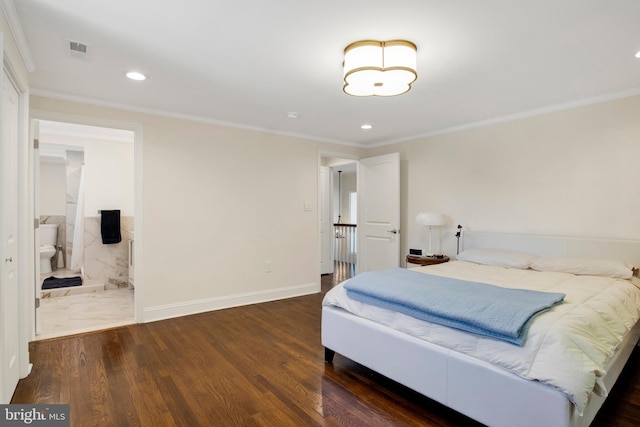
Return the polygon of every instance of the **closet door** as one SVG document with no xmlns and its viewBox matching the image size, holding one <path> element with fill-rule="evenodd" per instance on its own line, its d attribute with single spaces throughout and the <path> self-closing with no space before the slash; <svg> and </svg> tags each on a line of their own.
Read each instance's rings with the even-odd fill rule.
<svg viewBox="0 0 640 427">
<path fill-rule="evenodd" d="M 4 71 L 2 77 L 2 113 L 0 125 L 2 130 L 0 143 L 1 179 L 0 208 L 2 212 L 0 224 L 0 238 L 2 243 L 0 247 L 0 362 L 0 403 L 5 404 L 9 403 L 19 380 L 20 372 L 20 310 L 18 242 L 19 242 L 18 229 L 18 150 L 19 94 Z"/>
</svg>

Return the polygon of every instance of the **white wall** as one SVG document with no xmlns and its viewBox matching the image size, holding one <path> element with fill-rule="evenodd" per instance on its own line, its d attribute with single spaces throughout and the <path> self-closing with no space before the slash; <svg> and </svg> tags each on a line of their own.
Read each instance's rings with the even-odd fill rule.
<svg viewBox="0 0 640 427">
<path fill-rule="evenodd" d="M 351 211 L 349 201 L 349 193 L 357 191 L 357 186 L 356 171 L 344 171 L 340 174 L 338 173 L 339 167 L 332 168 L 333 175 L 332 206 L 332 223 L 338 223 L 338 217 L 341 216 L 341 224 L 350 224 L 350 215 Z"/>
<path fill-rule="evenodd" d="M 133 151 L 134 147 L 132 143 L 95 141 L 85 146 L 85 216 L 98 216 L 98 210 L 107 209 L 121 209 L 121 216 L 134 216 L 134 158 Z"/>
<path fill-rule="evenodd" d="M 134 155 L 133 132 L 132 136 L 132 142 L 108 141 L 82 137 L 54 135 L 41 133 L 39 142 L 47 144 L 58 144 L 68 146 L 83 147 L 85 170 L 85 191 L 84 210 L 85 216 L 99 216 L 98 211 L 105 209 L 121 209 L 121 216 L 134 216 Z M 47 214 L 42 205 L 40 209 L 42 214 Z"/>
<path fill-rule="evenodd" d="M 40 204 L 39 207 L 41 215 L 55 215 L 66 216 L 66 173 L 65 164 L 61 162 L 54 163 L 46 162 L 41 162 L 40 167 L 40 176 L 39 185 L 40 191 L 39 200 Z"/>
<path fill-rule="evenodd" d="M 434 136 L 415 141 L 368 150 L 367 156 L 397 151 L 401 153 L 402 192 L 403 242 L 404 254 L 411 247 L 425 247 L 426 231 L 415 224 L 415 216 L 422 211 L 440 211 L 449 217 L 449 223 L 444 229 L 453 232 L 458 223 L 470 230 L 631 239 L 640 239 L 640 183 L 638 177 L 640 162 L 640 96 L 626 98 L 459 132 Z"/>
</svg>

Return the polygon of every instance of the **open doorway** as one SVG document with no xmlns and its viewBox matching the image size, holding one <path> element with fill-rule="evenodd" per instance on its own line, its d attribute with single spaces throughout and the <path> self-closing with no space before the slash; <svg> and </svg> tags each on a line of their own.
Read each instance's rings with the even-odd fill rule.
<svg viewBox="0 0 640 427">
<path fill-rule="evenodd" d="M 45 120 L 38 120 L 39 148 L 34 167 L 36 176 L 34 193 L 40 225 L 39 242 L 36 248 L 40 274 L 36 282 L 40 305 L 37 309 L 36 340 L 135 323 L 135 292 L 131 275 L 133 269 L 134 203 L 134 131 Z M 105 226 L 105 217 L 111 222 Z M 105 240 L 105 232 L 111 235 Z"/>
<path fill-rule="evenodd" d="M 358 216 L 357 179 L 357 160 L 336 157 L 321 157 L 320 176 L 320 210 L 321 274 L 334 274 L 334 282 L 339 282 L 355 275 L 357 263 L 357 220 Z"/>
<path fill-rule="evenodd" d="M 348 278 L 357 273 L 395 268 L 400 266 L 400 156 L 397 152 L 357 160 L 325 156 L 320 156 L 320 184 L 319 189 L 321 212 L 320 219 L 321 239 L 321 273 L 328 264 L 335 269 L 338 265 L 342 270 L 336 273 L 343 273 Z M 351 228 L 353 233 L 353 241 L 348 241 L 348 231 L 344 228 Z M 349 179 L 347 174 L 353 170 L 353 179 Z M 338 246 L 346 249 L 341 252 Z M 325 187 L 331 190 L 323 191 Z"/>
</svg>

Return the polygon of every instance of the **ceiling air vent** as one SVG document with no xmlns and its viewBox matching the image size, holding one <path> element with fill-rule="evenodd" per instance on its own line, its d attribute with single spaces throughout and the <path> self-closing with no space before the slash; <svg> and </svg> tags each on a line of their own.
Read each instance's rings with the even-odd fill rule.
<svg viewBox="0 0 640 427">
<path fill-rule="evenodd" d="M 74 41 L 69 40 L 69 47 L 71 56 L 86 59 L 87 53 L 88 45 L 80 42 Z"/>
</svg>

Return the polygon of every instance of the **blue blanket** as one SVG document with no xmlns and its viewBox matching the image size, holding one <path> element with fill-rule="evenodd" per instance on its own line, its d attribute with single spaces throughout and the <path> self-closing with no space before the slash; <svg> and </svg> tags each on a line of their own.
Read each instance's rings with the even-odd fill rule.
<svg viewBox="0 0 640 427">
<path fill-rule="evenodd" d="M 399 312 L 424 320 L 484 336 L 498 339 L 523 346 L 529 326 L 535 317 L 563 301 L 565 294 L 506 288 L 483 283 L 466 281 L 397 268 L 383 271 L 361 273 L 347 281 L 344 286 L 349 297 L 358 301 Z"/>
</svg>

